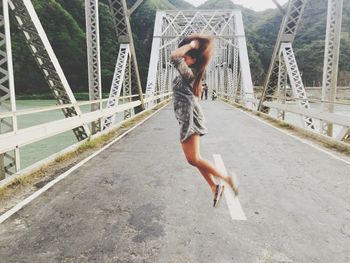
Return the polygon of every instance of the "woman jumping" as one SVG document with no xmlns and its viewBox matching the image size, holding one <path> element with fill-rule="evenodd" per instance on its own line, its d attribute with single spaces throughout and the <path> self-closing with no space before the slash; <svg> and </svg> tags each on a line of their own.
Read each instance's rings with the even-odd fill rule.
<svg viewBox="0 0 350 263">
<path fill-rule="evenodd" d="M 213 38 L 207 36 L 195 35 L 193 34 L 182 40 L 178 47 L 171 55 L 171 62 L 178 71 L 180 75 L 175 78 L 173 82 L 174 106 L 175 115 L 180 125 L 180 139 L 184 153 L 188 162 L 197 168 L 206 180 L 210 187 L 214 195 L 214 207 L 217 207 L 220 198 L 224 190 L 224 186 L 220 184 L 216 184 L 212 177 L 220 178 L 226 181 L 233 190 L 236 195 L 238 194 L 238 189 L 229 175 L 224 175 L 217 170 L 215 166 L 208 161 L 202 158 L 200 154 L 200 137 L 207 133 L 207 129 L 204 125 L 205 119 L 198 101 L 201 91 L 201 80 L 212 55 L 213 47 Z"/>
</svg>

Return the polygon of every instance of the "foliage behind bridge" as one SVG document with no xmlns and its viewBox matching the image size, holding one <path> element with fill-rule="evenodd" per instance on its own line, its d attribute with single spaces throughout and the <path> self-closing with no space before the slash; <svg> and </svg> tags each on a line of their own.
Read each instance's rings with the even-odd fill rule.
<svg viewBox="0 0 350 263">
<path fill-rule="evenodd" d="M 87 78 L 84 0 L 32 0 L 59 61 L 74 92 L 88 92 Z M 229 0 L 209 0 L 196 9 L 242 8 L 246 30 L 253 80 L 256 85 L 262 85 L 267 70 L 282 18 L 279 10 L 267 10 L 263 12 L 256 12 L 234 4 Z M 322 80 L 324 46 L 327 6 L 327 0 L 310 0 L 308 4 L 294 45 L 299 65 L 306 85 L 319 85 Z M 157 9 L 195 9 L 195 7 L 182 0 L 145 0 L 132 16 L 131 21 L 143 87 L 145 87 L 153 32 L 155 13 Z M 16 89 L 16 94 L 33 94 L 49 92 L 41 74 L 30 55 L 29 50 L 25 45 L 23 36 L 17 29 L 12 18 L 12 32 Z M 112 78 L 118 50 L 118 45 L 111 15 L 107 5 L 107 0 L 100 0 L 100 13 L 101 54 L 102 66 L 102 77 L 103 91 L 108 93 Z M 350 85 L 350 1 L 344 1 L 339 81 L 339 85 Z M 135 0 L 127 2 L 130 6 Z"/>
</svg>

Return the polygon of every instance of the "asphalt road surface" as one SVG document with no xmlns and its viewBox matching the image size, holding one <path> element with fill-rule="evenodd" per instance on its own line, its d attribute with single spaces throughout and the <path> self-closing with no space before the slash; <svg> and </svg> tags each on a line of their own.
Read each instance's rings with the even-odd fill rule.
<svg viewBox="0 0 350 263">
<path fill-rule="evenodd" d="M 212 197 L 208 186 L 197 170 L 186 162 L 180 146 L 178 126 L 170 104 L 146 122 L 71 174 L 0 225 L 0 262 L 217 262 L 221 263 L 230 262 L 244 263 L 257 262 L 333 262 L 350 262 L 350 166 L 261 122 L 221 102 L 203 101 L 202 105 L 206 116 L 209 134 L 202 138 L 202 156 L 213 161 L 213 154 L 220 154 L 227 170 L 236 173 L 240 180 L 240 203 L 248 220 L 244 221 L 232 220 L 225 200 L 221 200 L 218 208 L 212 208 Z"/>
</svg>

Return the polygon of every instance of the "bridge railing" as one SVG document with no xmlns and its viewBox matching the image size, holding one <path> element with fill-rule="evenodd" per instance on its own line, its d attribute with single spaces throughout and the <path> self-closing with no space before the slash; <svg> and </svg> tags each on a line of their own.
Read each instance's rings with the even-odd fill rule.
<svg viewBox="0 0 350 263">
<path fill-rule="evenodd" d="M 336 126 L 337 131 L 334 135 L 333 138 L 340 141 L 350 142 L 350 137 L 346 135 L 349 133 L 350 125 L 350 103 L 345 101 L 338 101 L 334 102 L 318 99 L 307 99 L 291 97 L 287 97 L 270 96 L 270 101 L 264 101 L 263 105 L 276 111 L 270 113 L 271 116 L 289 123 L 300 125 L 292 118 L 286 118 L 286 114 L 293 114 L 301 118 L 311 118 L 315 123 L 314 129 L 310 129 L 309 127 L 305 127 L 304 122 L 300 122 L 302 127 L 311 131 L 322 134 L 322 123 L 325 122 Z M 256 110 L 259 103 L 259 98 L 245 98 L 239 95 L 237 96 L 226 93 L 218 93 L 220 98 L 240 104 L 244 106 L 248 100 L 254 104 Z M 331 104 L 335 106 L 340 106 L 343 108 L 344 114 L 340 113 L 330 113 L 323 110 L 325 104 Z M 310 104 L 310 109 L 301 108 L 298 104 L 299 101 L 308 101 Z"/>
<path fill-rule="evenodd" d="M 137 100 L 124 103 L 123 104 L 123 100 L 140 96 L 138 95 L 133 95 L 131 96 L 119 97 L 120 102 L 122 103 L 114 107 L 107 108 L 103 107 L 99 110 L 82 113 L 77 116 L 66 118 L 62 115 L 60 119 L 38 124 L 23 128 L 19 128 L 16 132 L 12 131 L 6 133 L 0 134 L 0 155 L 15 149 L 19 149 L 27 145 L 34 144 L 42 140 L 53 137 L 62 133 L 73 130 L 75 128 L 84 125 L 89 125 L 96 121 L 102 121 L 106 118 L 128 110 L 133 109 L 141 104 L 141 100 Z M 27 109 L 14 111 L 12 112 L 0 113 L 0 119 L 10 118 L 25 117 L 35 114 L 42 113 L 46 113 L 59 110 L 65 108 L 69 108 L 73 106 L 87 106 L 98 103 L 102 105 L 107 102 L 108 99 L 100 99 L 102 100 L 84 101 L 72 104 L 68 104 Z M 157 94 L 154 97 L 144 98 L 144 102 L 155 102 L 153 107 L 146 110 L 149 110 L 157 106 L 159 102 L 163 101 L 168 99 L 172 92 L 167 93 Z M 95 134 L 89 138 L 78 143 L 79 145 L 90 139 L 92 137 L 97 137 L 121 125 L 123 122 L 131 119 L 130 117 L 129 119 L 116 121 L 112 126 Z M 0 186 L 5 179 L 9 180 L 9 178 L 23 173 L 23 169 L 13 175 L 0 177 Z M 34 169 L 37 165 L 35 163 L 26 168 L 26 171 Z M 60 155 L 57 152 L 55 156 Z M 138 114 L 144 113 L 143 111 Z"/>
</svg>

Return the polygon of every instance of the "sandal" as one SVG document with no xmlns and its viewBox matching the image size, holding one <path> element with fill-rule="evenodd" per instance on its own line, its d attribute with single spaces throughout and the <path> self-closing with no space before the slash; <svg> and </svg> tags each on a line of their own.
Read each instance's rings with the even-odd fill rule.
<svg viewBox="0 0 350 263">
<path fill-rule="evenodd" d="M 219 184 L 216 186 L 216 190 L 214 196 L 214 202 L 213 206 L 216 207 L 217 207 L 220 199 L 223 193 L 224 189 L 224 185 Z"/>
</svg>

